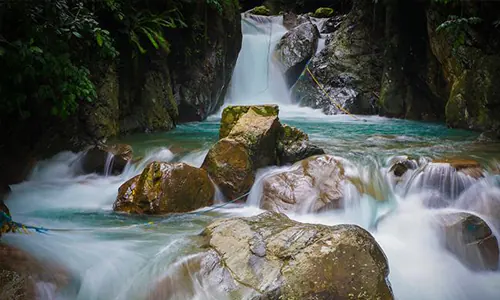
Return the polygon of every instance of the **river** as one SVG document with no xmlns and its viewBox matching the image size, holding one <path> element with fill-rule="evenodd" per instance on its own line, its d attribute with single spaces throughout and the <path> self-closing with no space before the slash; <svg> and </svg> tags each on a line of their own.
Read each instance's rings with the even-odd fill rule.
<svg viewBox="0 0 500 300">
<path fill-rule="evenodd" d="M 279 70 L 273 65 L 269 54 L 273 46 L 286 31 L 279 17 L 243 19 L 243 45 L 225 105 L 274 103 L 280 105 L 280 121 L 304 130 L 313 142 L 346 162 L 348 171 L 363 179 L 364 184 L 373 186 L 383 199 L 348 191 L 346 201 L 355 203 L 344 210 L 315 214 L 298 214 L 289 216 L 298 221 L 331 225 L 345 223 L 358 224 L 372 233 L 386 254 L 390 268 L 389 277 L 396 299 L 415 300 L 499 299 L 500 272 L 475 272 L 468 269 L 443 247 L 440 236 L 432 225 L 432 217 L 444 210 L 474 210 L 473 202 L 500 201 L 500 186 L 492 174 L 483 179 L 467 181 L 456 173 L 448 174 L 442 183 L 452 204 L 445 208 L 429 209 L 424 204 L 442 190 L 433 190 L 414 177 L 401 186 L 395 184 L 387 174 L 391 159 L 401 154 L 422 160 L 445 157 L 470 158 L 481 162 L 488 172 L 497 168 L 500 151 L 497 144 L 477 143 L 478 133 L 446 128 L 443 124 L 419 122 L 371 116 L 325 115 L 319 111 L 292 104 Z M 130 216 L 113 213 L 112 208 L 120 185 L 140 172 L 149 160 L 182 161 L 199 167 L 210 146 L 217 140 L 221 110 L 203 122 L 183 124 L 171 132 L 133 135 L 118 140 L 133 146 L 135 156 L 145 157 L 139 162 L 129 166 L 121 176 L 75 175 L 74 164 L 80 154 L 65 152 L 38 164 L 26 182 L 12 186 L 13 192 L 6 202 L 16 221 L 51 228 L 86 230 L 50 231 L 46 234 L 8 234 L 3 240 L 30 253 L 41 260 L 62 266 L 70 275 L 70 282 L 63 290 L 57 290 L 49 283 L 40 282 L 38 287 L 43 299 L 109 300 L 114 299 L 152 299 L 151 291 L 159 281 L 171 278 L 173 289 L 170 299 L 223 299 L 224 295 L 217 295 L 198 278 L 195 271 L 176 281 L 173 276 L 186 258 L 200 251 L 192 238 L 215 218 L 254 215 L 262 212 L 258 207 L 262 187 L 258 178 L 246 204 L 232 204 L 207 214 L 160 217 Z M 290 167 L 271 167 L 259 171 L 259 178 Z M 467 190 L 456 192 L 455 184 L 463 184 Z"/>
</svg>

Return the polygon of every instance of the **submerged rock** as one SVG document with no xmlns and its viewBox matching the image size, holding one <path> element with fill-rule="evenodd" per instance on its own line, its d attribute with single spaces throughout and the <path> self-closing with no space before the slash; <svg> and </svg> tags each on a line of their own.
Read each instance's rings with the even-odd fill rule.
<svg viewBox="0 0 500 300">
<path fill-rule="evenodd" d="M 289 87 L 290 87 L 296 82 L 310 58 L 315 54 L 318 44 L 318 40 L 320 36 L 318 29 L 315 25 L 310 22 L 305 23 L 300 25 L 287 32 L 280 40 L 275 49 L 273 57 L 276 57 L 279 62 L 284 73 L 285 79 Z"/>
<path fill-rule="evenodd" d="M 385 300 L 394 298 L 387 278 L 389 270 L 386 258 L 380 247 L 372 236 L 365 230 L 355 225 L 340 225 L 331 227 L 322 225 L 303 224 L 291 220 L 282 214 L 268 212 L 254 217 L 218 220 L 207 227 L 202 233 L 210 250 L 205 255 L 201 262 L 200 276 L 212 284 L 214 288 L 225 292 L 235 299 L 352 299 L 356 294 L 356 299 L 376 299 Z"/>
<path fill-rule="evenodd" d="M 214 181 L 221 189 L 225 196 L 233 199 L 249 191 L 255 178 L 255 170 L 262 167 L 276 164 L 276 144 L 280 127 L 278 119 L 278 107 L 274 105 L 268 106 L 246 106 L 229 107 L 224 110 L 220 130 L 220 137 L 224 137 L 210 149 L 203 163 L 202 168 L 206 169 Z"/>
<path fill-rule="evenodd" d="M 188 212 L 206 206 L 212 205 L 215 192 L 215 189 L 206 171 L 183 163 L 152 162 L 145 168 L 141 174 L 127 181 L 119 188 L 118 195 L 113 207 L 115 211 L 140 214 L 158 214 Z"/>
<path fill-rule="evenodd" d="M 284 124 L 281 129 L 280 135 L 278 140 L 277 149 L 278 161 L 280 165 L 292 164 L 299 161 L 315 155 L 320 155 L 325 153 L 323 149 L 322 149 L 317 146 L 310 143 L 308 135 L 296 128 Z"/>
<path fill-rule="evenodd" d="M 293 212 L 302 213 L 323 211 L 330 209 L 336 209 L 343 206 L 344 170 L 340 161 L 335 157 L 328 155 L 322 155 L 306 159 L 294 165 L 292 170 L 270 176 L 264 179 L 263 186 L 263 191 L 261 201 L 261 208 L 268 210 L 286 213 Z"/>
<path fill-rule="evenodd" d="M 418 168 L 418 162 L 406 156 L 401 156 L 394 159 L 393 159 L 391 167 L 389 169 L 389 173 L 390 173 L 396 177 L 402 177 L 406 172 L 410 170 L 414 170 Z"/>
<path fill-rule="evenodd" d="M 499 251 L 497 239 L 488 225 L 484 220 L 477 216 L 467 213 L 451 213 L 445 215 L 439 216 L 438 221 L 443 231 L 444 236 L 447 249 L 452 253 L 466 266 L 474 270 L 497 270 L 499 262 Z"/>
<path fill-rule="evenodd" d="M 53 289 L 54 294 L 59 289 L 65 286 L 69 281 L 68 275 L 65 270 L 55 266 L 40 263 L 28 254 L 18 249 L 0 243 L 0 299 L 11 300 L 18 300 L 41 299 L 42 295 L 37 294 L 38 290 L 37 285 L 41 282 L 45 283 L 49 289 Z"/>
<path fill-rule="evenodd" d="M 80 160 L 80 166 L 83 173 L 86 174 L 95 173 L 105 175 L 118 175 L 122 173 L 129 161 L 131 161 L 133 156 L 133 151 L 131 145 L 121 144 L 107 146 L 99 145 L 89 149 L 85 152 Z"/>
</svg>

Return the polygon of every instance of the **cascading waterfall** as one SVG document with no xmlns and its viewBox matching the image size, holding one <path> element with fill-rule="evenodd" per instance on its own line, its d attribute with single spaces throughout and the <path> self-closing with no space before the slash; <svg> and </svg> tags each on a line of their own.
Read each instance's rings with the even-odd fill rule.
<svg viewBox="0 0 500 300">
<path fill-rule="evenodd" d="M 440 300 L 499 300 L 500 271 L 471 271 L 446 249 L 436 224 L 436 217 L 449 211 L 466 211 L 484 215 L 500 209 L 500 185 L 497 177 L 487 174 L 485 178 L 476 179 L 444 170 L 439 166 L 412 170 L 397 178 L 390 174 L 390 167 L 397 156 L 403 154 L 417 158 L 444 155 L 470 154 L 468 146 L 476 139 L 475 133 L 448 129 L 442 125 L 366 116 L 366 122 L 357 122 L 346 116 L 326 116 L 317 111 L 290 105 L 284 81 L 269 57 L 269 37 L 273 46 L 285 32 L 280 17 L 250 17 L 244 15 L 242 23 L 244 34 L 243 43 L 227 102 L 233 104 L 275 103 L 280 105 L 280 116 L 284 121 L 309 133 L 311 140 L 342 160 L 346 177 L 355 178 L 343 190 L 345 208 L 317 213 L 302 212 L 288 215 L 293 219 L 303 222 L 331 225 L 347 223 L 360 225 L 372 233 L 386 254 L 390 268 L 390 280 L 396 299 L 409 300 L 435 299 Z M 126 140 L 145 158 L 128 166 L 121 176 L 78 175 L 74 167 L 79 154 L 64 152 L 38 164 L 27 181 L 12 187 L 13 192 L 6 201 L 15 220 L 48 228 L 88 229 L 84 231 L 55 231 L 45 235 L 27 235 L 9 234 L 2 237 L 2 241 L 22 249 L 50 265 L 58 266 L 68 278 L 66 286 L 59 291 L 50 283 L 41 281 L 37 286 L 43 299 L 73 300 L 146 299 L 224 299 L 225 295 L 217 294 L 211 284 L 203 281 L 196 268 L 199 248 L 193 238 L 210 222 L 219 217 L 249 216 L 259 214 L 263 180 L 269 176 L 288 171 L 294 166 L 272 167 L 260 170 L 246 205 L 233 204 L 206 215 L 177 215 L 161 218 L 132 217 L 113 213 L 112 208 L 119 186 L 137 174 L 151 161 L 181 161 L 197 166 L 201 165 L 209 147 L 216 139 L 218 127 L 216 115 L 204 123 L 180 125 L 175 131 L 156 135 L 140 135 Z M 446 199 L 443 205 L 431 209 L 425 202 L 435 190 Z M 496 233 L 500 231 L 500 222 L 484 217 Z M 489 161 L 492 157 L 477 151 L 476 156 Z M 156 224 L 147 228 L 140 225 L 151 220 Z"/>
</svg>

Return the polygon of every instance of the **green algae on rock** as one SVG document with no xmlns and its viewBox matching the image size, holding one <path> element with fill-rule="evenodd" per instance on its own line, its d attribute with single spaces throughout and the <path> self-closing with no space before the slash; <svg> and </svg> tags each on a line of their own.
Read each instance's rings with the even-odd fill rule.
<svg viewBox="0 0 500 300">
<path fill-rule="evenodd" d="M 128 213 L 143 214 L 161 214 L 187 212 L 203 207 L 212 205 L 215 192 L 215 189 L 206 171 L 183 163 L 152 162 L 145 168 L 141 174 L 127 181 L 119 188 L 118 195 L 113 207 L 114 210 Z"/>
<path fill-rule="evenodd" d="M 281 130 L 277 145 L 278 164 L 281 165 L 292 164 L 303 159 L 316 155 L 324 154 L 324 150 L 315 145 L 310 143 L 308 135 L 300 130 L 294 127 L 283 124 Z"/>
<path fill-rule="evenodd" d="M 266 6 L 262 5 L 263 6 L 258 6 L 254 8 L 250 11 L 250 13 L 256 15 L 269 16 L 271 15 L 271 11 Z"/>
<path fill-rule="evenodd" d="M 222 114 L 220 127 L 219 134 L 219 139 L 225 138 L 231 131 L 233 127 L 237 122 L 241 116 L 248 112 L 251 109 L 257 114 L 261 116 L 278 116 L 279 112 L 279 107 L 276 105 L 254 105 L 250 106 L 229 106 L 224 109 Z"/>
<path fill-rule="evenodd" d="M 332 16 L 333 16 L 334 12 L 335 11 L 331 8 L 325 7 L 321 7 L 317 9 L 316 10 L 312 16 L 318 18 L 328 18 Z"/>
<path fill-rule="evenodd" d="M 249 191 L 253 184 L 255 177 L 252 160 L 248 148 L 242 143 L 228 138 L 224 138 L 217 142 L 209 151 L 203 163 L 202 168 L 207 170 L 215 184 L 219 187 L 224 195 L 231 199 L 238 197 Z"/>
<path fill-rule="evenodd" d="M 293 221 L 282 214 L 268 212 L 249 218 L 235 218 L 219 220 L 211 224 L 203 231 L 202 235 L 209 250 L 201 261 L 201 275 L 208 280 L 218 280 L 217 288 L 229 293 L 235 299 L 241 299 L 243 295 L 250 295 L 251 299 L 371 299 L 389 300 L 394 298 L 388 279 L 389 269 L 385 255 L 375 240 L 367 231 L 355 225 L 344 225 L 330 226 L 306 224 Z"/>
</svg>

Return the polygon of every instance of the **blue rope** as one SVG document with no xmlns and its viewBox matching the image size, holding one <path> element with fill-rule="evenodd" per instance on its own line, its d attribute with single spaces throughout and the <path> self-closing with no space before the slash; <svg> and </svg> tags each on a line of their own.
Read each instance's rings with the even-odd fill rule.
<svg viewBox="0 0 500 300">
<path fill-rule="evenodd" d="M 48 229 L 41 227 L 33 226 L 20 223 L 13 221 L 11 217 L 4 212 L 0 210 L 0 225 L 2 226 L 6 223 L 10 226 L 9 230 L 12 230 L 12 232 L 15 232 L 16 228 L 21 228 L 25 230 L 35 230 L 36 232 L 45 234 L 49 231 Z"/>
</svg>

